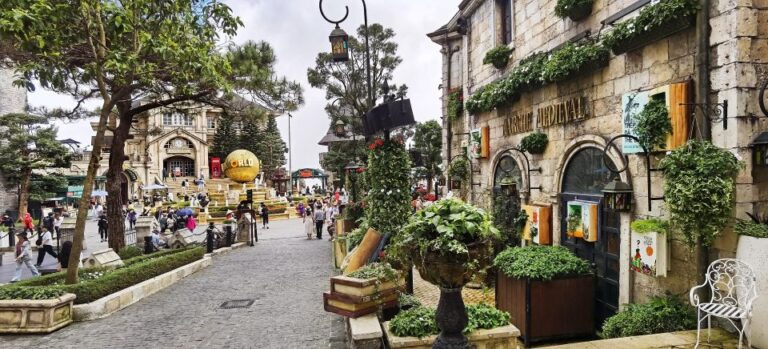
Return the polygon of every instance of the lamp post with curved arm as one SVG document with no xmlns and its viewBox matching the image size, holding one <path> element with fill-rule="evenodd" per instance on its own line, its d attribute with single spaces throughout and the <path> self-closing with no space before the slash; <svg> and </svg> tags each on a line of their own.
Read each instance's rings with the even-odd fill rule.
<svg viewBox="0 0 768 349">
<path fill-rule="evenodd" d="M 651 211 L 652 205 L 652 201 L 659 200 L 664 200 L 664 196 L 658 197 L 653 197 L 651 194 L 651 171 L 661 171 L 661 169 L 655 168 L 651 168 L 650 163 L 650 154 L 647 148 L 641 144 L 638 138 L 629 134 L 620 134 L 610 139 L 603 150 L 603 164 L 608 170 L 617 175 L 627 170 L 629 164 L 625 164 L 621 169 L 615 169 L 609 165 L 606 159 L 608 150 L 617 139 L 624 138 L 631 139 L 639 144 L 643 150 L 643 154 L 645 158 L 646 166 L 647 197 L 648 211 Z M 631 186 L 627 183 L 622 182 L 617 178 L 616 183 L 611 183 L 603 190 L 604 194 L 617 189 L 621 192 L 628 193 L 631 197 Z M 624 203 L 631 209 L 631 204 L 625 200 Z M 606 204 L 610 204 L 607 201 Z"/>
<path fill-rule="evenodd" d="M 349 12 L 348 6 L 345 6 L 345 15 L 339 20 L 335 21 L 328 18 L 325 14 L 323 8 L 323 0 L 319 0 L 319 7 L 322 17 L 328 22 L 336 26 L 330 37 L 332 45 L 332 49 L 335 54 L 339 50 L 343 50 L 343 56 L 338 56 L 334 55 L 334 60 L 340 62 L 349 60 L 347 42 L 347 34 L 338 26 L 348 18 Z M 368 26 L 367 6 L 365 0 L 361 0 L 363 5 L 364 24 L 365 30 L 366 64 L 368 108 L 373 107 L 373 96 L 371 72 L 370 50 Z"/>
</svg>

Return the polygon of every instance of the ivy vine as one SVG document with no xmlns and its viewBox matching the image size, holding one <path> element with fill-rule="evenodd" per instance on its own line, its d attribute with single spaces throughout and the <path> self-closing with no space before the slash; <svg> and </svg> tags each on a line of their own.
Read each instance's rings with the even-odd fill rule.
<svg viewBox="0 0 768 349">
<path fill-rule="evenodd" d="M 370 186 L 366 201 L 365 213 L 369 226 L 382 233 L 394 233 L 406 222 L 411 213 L 410 200 L 410 159 L 402 142 L 395 140 L 385 140 L 377 139 L 369 147 L 369 163 L 366 177 Z"/>
<path fill-rule="evenodd" d="M 454 121 L 463 116 L 463 108 L 464 101 L 462 89 L 458 88 L 450 91 L 448 95 L 447 110 L 447 115 L 450 121 Z"/>
<path fill-rule="evenodd" d="M 634 128 L 634 132 L 638 138 L 640 144 L 650 151 L 654 151 L 654 149 L 665 149 L 667 136 L 672 132 L 672 126 L 665 100 L 658 98 L 654 98 L 649 101 L 641 112 L 635 116 L 636 124 Z"/>
<path fill-rule="evenodd" d="M 671 222 L 675 228 L 683 233 L 686 243 L 692 248 L 700 237 L 704 246 L 710 246 L 717 235 L 730 220 L 734 203 L 735 185 L 735 177 L 743 166 L 733 154 L 708 142 L 693 140 L 669 153 L 659 164 L 665 176 L 664 192 L 666 205 L 671 215 Z"/>
</svg>

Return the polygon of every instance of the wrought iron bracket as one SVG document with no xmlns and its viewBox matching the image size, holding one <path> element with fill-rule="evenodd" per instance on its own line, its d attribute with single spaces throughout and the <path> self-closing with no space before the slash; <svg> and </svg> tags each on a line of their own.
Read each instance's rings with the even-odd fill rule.
<svg viewBox="0 0 768 349">
<path fill-rule="evenodd" d="M 464 158 L 467 162 L 469 165 L 469 174 L 470 178 L 469 183 L 470 181 L 471 186 L 481 186 L 481 183 L 477 183 L 473 182 L 472 177 L 472 176 L 475 172 L 473 167 L 472 160 L 467 154 L 462 153 L 452 157 L 448 162 L 448 166 L 446 170 L 447 172 L 451 172 L 450 171 L 453 161 L 459 158 Z M 449 180 L 449 175 L 445 174 L 446 179 Z"/>
<path fill-rule="evenodd" d="M 530 161 L 525 152 L 516 147 L 511 148 L 506 149 L 501 153 L 510 152 L 515 152 L 521 154 L 525 160 L 526 164 L 526 179 L 528 187 L 528 192 L 535 189 L 540 191 L 543 190 L 542 186 L 540 185 L 536 187 L 531 187 L 530 172 L 536 172 L 540 174 L 542 173 L 541 167 L 533 169 L 530 165 Z"/>
<path fill-rule="evenodd" d="M 647 201 L 648 205 L 648 211 L 651 211 L 652 207 L 652 201 L 660 200 L 664 201 L 664 196 L 654 197 L 651 194 L 651 171 L 661 171 L 661 169 L 655 168 L 651 168 L 650 161 L 650 154 L 645 146 L 642 145 L 637 137 L 627 134 L 621 134 L 610 139 L 603 150 L 603 163 L 608 170 L 615 174 L 619 174 L 627 170 L 628 166 L 628 163 L 624 165 L 621 169 L 614 170 L 610 164 L 606 161 L 609 149 L 617 139 L 624 138 L 628 138 L 638 143 L 643 150 L 643 156 L 645 157 L 646 167 L 646 173 L 647 191 L 648 197 Z M 614 148 L 618 150 L 618 146 Z M 626 160 L 627 155 L 624 154 Z"/>
<path fill-rule="evenodd" d="M 695 115 L 695 110 L 699 110 L 702 114 L 706 116 L 709 121 L 714 123 L 721 122 L 723 123 L 723 129 L 728 129 L 728 119 L 747 119 L 753 122 L 757 121 L 757 117 L 753 115 L 741 116 L 736 116 L 728 117 L 728 100 L 723 100 L 723 103 L 712 103 L 708 104 L 702 103 L 680 103 L 681 106 L 691 106 L 695 109 L 691 116 Z M 761 102 L 761 109 L 762 107 L 762 100 Z"/>
</svg>

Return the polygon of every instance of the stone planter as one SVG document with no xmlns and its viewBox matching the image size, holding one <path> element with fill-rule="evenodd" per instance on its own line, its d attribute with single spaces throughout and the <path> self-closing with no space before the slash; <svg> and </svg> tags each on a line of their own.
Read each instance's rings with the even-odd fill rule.
<svg viewBox="0 0 768 349">
<path fill-rule="evenodd" d="M 688 17 L 684 18 L 678 18 L 661 25 L 655 29 L 643 34 L 615 44 L 611 49 L 614 55 L 618 55 L 641 48 L 653 42 L 663 39 L 688 28 L 692 26 L 695 21 L 695 17 Z"/>
<path fill-rule="evenodd" d="M 0 334 L 18 334 L 41 333 L 50 333 L 68 325 L 73 321 L 73 302 L 76 296 L 68 293 L 56 299 L 44 300 L 0 300 Z"/>
<path fill-rule="evenodd" d="M 324 302 L 324 307 L 326 311 L 353 318 L 377 312 L 380 309 L 397 307 L 399 291 L 404 291 L 405 283 L 404 277 L 400 276 L 397 280 L 383 282 L 378 279 L 359 279 L 340 275 L 331 278 L 331 290 L 323 294 Z"/>
<path fill-rule="evenodd" d="M 747 336 L 751 345 L 757 348 L 768 348 L 768 332 L 763 329 L 768 328 L 768 238 L 757 238 L 743 235 L 739 237 L 736 255 L 736 258 L 750 265 L 756 276 L 757 280 L 757 292 L 758 296 L 753 303 L 753 313 L 749 328 L 747 332 Z"/>
<path fill-rule="evenodd" d="M 547 281 L 511 278 L 499 271 L 496 286 L 496 308 L 510 313 L 511 318 L 510 322 L 519 327 L 527 348 L 530 343 L 544 340 L 579 337 L 594 335 L 595 331 L 594 322 L 594 313 L 595 283 L 593 275 L 587 275 L 556 279 Z"/>
<path fill-rule="evenodd" d="M 462 287 L 471 280 L 470 272 L 465 267 L 468 258 L 465 256 L 457 257 L 453 255 L 443 255 L 433 252 L 428 252 L 426 256 L 422 257 L 416 250 L 413 257 L 414 263 L 422 278 L 436 286 L 448 288 Z M 468 245 L 470 259 L 487 260 L 486 256 L 490 253 L 485 243 L 481 242 Z"/>
<path fill-rule="evenodd" d="M 485 330 L 477 330 L 466 335 L 473 349 L 517 349 L 517 339 L 520 335 L 520 331 L 513 325 L 506 326 Z M 384 331 L 389 348 L 394 349 L 398 348 L 417 349 L 431 349 L 433 344 L 437 338 L 437 335 L 419 338 L 415 337 L 399 337 L 392 334 L 389 329 L 389 321 L 383 324 Z"/>
</svg>

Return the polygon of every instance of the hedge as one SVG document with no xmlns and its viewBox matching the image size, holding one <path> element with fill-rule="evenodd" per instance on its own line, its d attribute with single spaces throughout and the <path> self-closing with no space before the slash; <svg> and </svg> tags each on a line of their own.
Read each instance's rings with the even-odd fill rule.
<svg viewBox="0 0 768 349">
<path fill-rule="evenodd" d="M 204 250 L 201 246 L 156 256 L 156 254 L 136 257 L 128 262 L 126 266 L 107 272 L 101 277 L 94 280 L 82 281 L 78 284 L 66 285 L 38 286 L 27 286 L 31 293 L 39 289 L 50 289 L 63 290 L 68 293 L 74 293 L 77 297 L 74 304 L 89 303 L 116 292 L 163 274 L 203 258 Z M 94 268 L 82 270 L 84 272 L 93 272 Z M 12 287 L 18 287 L 21 285 L 17 284 Z M 41 281 L 42 277 L 34 281 Z"/>
</svg>

